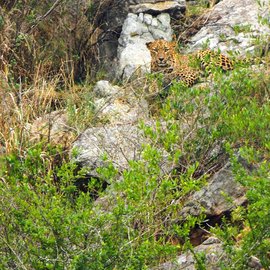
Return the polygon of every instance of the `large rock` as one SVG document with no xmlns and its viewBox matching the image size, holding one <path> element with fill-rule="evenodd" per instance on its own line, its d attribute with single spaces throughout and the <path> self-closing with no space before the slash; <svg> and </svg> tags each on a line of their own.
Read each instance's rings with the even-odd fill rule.
<svg viewBox="0 0 270 270">
<path fill-rule="evenodd" d="M 110 97 L 118 94 L 121 90 L 122 89 L 118 86 L 110 84 L 110 82 L 105 80 L 99 80 L 95 85 L 93 89 L 93 92 L 96 97 L 104 98 L 105 97 Z"/>
<path fill-rule="evenodd" d="M 124 48 L 119 57 L 118 76 L 119 77 L 123 79 L 129 79 L 133 77 L 138 77 L 150 72 L 151 70 L 151 57 L 150 53 L 145 44 L 141 43 L 136 43 L 138 44 L 129 44 Z"/>
<path fill-rule="evenodd" d="M 209 44 L 209 49 L 220 49 L 222 52 L 231 50 L 232 51 L 238 51 L 243 54 L 248 51 L 254 51 L 255 47 L 255 40 L 261 40 L 265 37 L 269 37 L 269 27 L 261 23 L 263 19 L 270 23 L 269 11 L 269 5 L 266 0 L 260 1 L 262 4 L 258 5 L 258 1 L 252 0 L 238 1 L 240 0 L 224 0 L 220 2 L 204 16 L 203 20 L 205 24 L 196 35 L 191 38 L 191 51 L 192 51 L 202 48 L 205 43 Z"/>
<path fill-rule="evenodd" d="M 107 81 L 102 80 L 102 81 L 97 82 L 93 90 L 95 96 L 94 100 L 94 104 L 96 112 L 96 116 L 100 119 L 101 122 L 106 123 L 111 125 L 134 124 L 143 119 L 148 119 L 149 113 L 148 104 L 144 98 L 134 94 L 135 93 L 128 88 L 127 89 L 112 85 Z"/>
<path fill-rule="evenodd" d="M 123 25 L 122 31 L 119 40 L 119 53 L 129 44 L 133 44 L 144 43 L 152 41 L 156 39 L 162 38 L 167 40 L 171 40 L 173 31 L 170 25 L 170 18 L 169 14 L 165 13 L 159 15 L 155 17 L 149 14 L 145 14 L 141 13 L 137 15 L 132 13 L 129 13 Z"/>
<path fill-rule="evenodd" d="M 200 190 L 191 195 L 187 200 L 187 202 L 184 206 L 180 213 L 181 218 L 185 218 L 189 215 L 197 216 L 201 213 L 203 208 L 205 214 L 209 217 L 210 216 L 218 216 L 228 211 L 232 210 L 233 207 L 241 205 L 246 201 L 245 192 L 245 188 L 238 183 L 234 178 L 232 172 L 230 168 L 230 164 L 228 163 L 218 172 L 211 178 L 207 185 Z"/>
<path fill-rule="evenodd" d="M 151 61 L 151 57 L 150 53 L 145 44 L 156 39 L 160 39 L 160 38 L 171 41 L 172 37 L 172 29 L 170 25 L 170 17 L 168 13 L 161 14 L 156 17 L 149 14 L 145 14 L 141 13 L 137 15 L 132 13 L 129 13 L 124 23 L 119 41 L 118 54 L 119 63 L 117 67 L 117 76 L 123 79 L 128 79 L 133 75 L 140 76 L 150 71 Z"/>
<path fill-rule="evenodd" d="M 73 149 L 78 149 L 78 155 L 75 157 L 73 156 L 77 163 L 84 167 L 87 167 L 90 175 L 96 177 L 100 176 L 95 172 L 98 167 L 106 166 L 107 161 L 102 160 L 105 154 L 120 171 L 128 167 L 129 160 L 138 160 L 142 151 L 142 144 L 149 142 L 143 135 L 143 131 L 137 127 L 139 120 L 147 120 L 152 127 L 155 123 L 149 122 L 148 105 L 146 101 L 136 93 L 136 94 L 128 87 L 124 88 L 111 84 L 107 81 L 102 80 L 97 82 L 93 89 L 93 101 L 95 108 L 95 114 L 99 120 L 99 126 L 103 122 L 103 126 L 93 127 L 88 129 L 81 134 L 73 144 Z"/>
<path fill-rule="evenodd" d="M 93 127 L 88 129 L 80 135 L 73 145 L 73 149 L 77 149 L 78 155 L 75 157 L 75 161 L 82 166 L 89 169 L 89 174 L 95 177 L 100 177 L 96 171 L 97 167 L 102 167 L 107 165 L 107 161 L 102 158 L 106 155 L 111 162 L 112 160 L 114 166 L 120 171 L 129 168 L 129 160 L 139 160 L 141 157 L 142 150 L 142 145 L 148 143 L 148 141 L 144 136 L 142 131 L 135 125 L 126 124 L 115 126 Z M 160 165 L 165 174 L 167 173 L 172 169 L 170 163 L 166 158 L 167 154 L 164 152 L 164 160 Z M 148 123 L 152 126 L 154 124 Z"/>
<path fill-rule="evenodd" d="M 142 13 L 140 12 L 156 15 L 162 13 L 169 13 L 172 17 L 177 18 L 181 17 L 184 12 L 185 12 L 186 8 L 186 4 L 185 0 L 178 0 L 166 1 L 158 0 L 160 1 L 152 0 L 143 0 L 139 1 L 134 1 L 137 3 L 135 4 L 130 6 L 129 8 L 131 12 L 136 13 Z"/>
<path fill-rule="evenodd" d="M 102 1 L 97 0 L 93 1 L 93 9 L 99 12 L 93 16 L 89 7 L 89 18 L 95 29 L 95 33 L 99 33 L 96 42 L 98 42 L 98 52 L 99 60 L 102 66 L 107 72 L 110 79 L 115 78 L 115 70 L 118 64 L 117 57 L 118 39 L 120 36 L 124 22 L 127 17 L 128 13 L 148 13 L 156 16 L 162 13 L 168 13 L 173 17 L 179 17 L 185 10 L 185 0 L 173 0 L 169 1 L 163 0 L 128 0 L 124 1 L 114 0 L 104 0 Z"/>
</svg>

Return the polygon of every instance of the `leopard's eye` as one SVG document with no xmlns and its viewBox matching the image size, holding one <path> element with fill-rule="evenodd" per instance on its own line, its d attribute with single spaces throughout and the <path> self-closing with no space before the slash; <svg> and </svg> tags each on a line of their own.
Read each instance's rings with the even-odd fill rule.
<svg viewBox="0 0 270 270">
<path fill-rule="evenodd" d="M 167 52 L 169 51 L 169 48 L 168 47 L 164 47 L 164 51 Z"/>
</svg>

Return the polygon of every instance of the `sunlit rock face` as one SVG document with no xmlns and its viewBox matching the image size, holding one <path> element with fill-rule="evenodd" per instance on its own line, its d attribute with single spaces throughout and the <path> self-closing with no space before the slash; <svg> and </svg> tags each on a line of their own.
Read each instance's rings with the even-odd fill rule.
<svg viewBox="0 0 270 270">
<path fill-rule="evenodd" d="M 124 79 L 128 79 L 136 74 L 136 77 L 141 76 L 146 73 L 150 72 L 151 55 L 149 51 L 146 46 L 146 43 L 152 41 L 156 39 L 164 39 L 169 41 L 172 40 L 172 34 L 173 32 L 170 23 L 170 15 L 167 13 L 162 13 L 157 16 L 153 16 L 149 14 L 140 13 L 140 14 L 129 13 L 124 23 L 122 30 L 121 35 L 119 39 L 118 54 L 117 77 Z"/>
<path fill-rule="evenodd" d="M 270 11 L 267 1 L 260 1 L 248 0 L 244 1 L 234 0 L 224 0 L 215 5 L 205 16 L 204 25 L 196 35 L 191 38 L 191 52 L 201 48 L 206 43 L 210 49 L 218 49 L 223 52 L 226 51 L 237 51 L 241 54 L 245 54 L 247 52 L 253 52 L 256 48 L 256 43 L 260 42 L 268 36 L 269 36 Z"/>
<path fill-rule="evenodd" d="M 184 12 L 185 12 L 186 8 L 186 4 L 185 0 L 179 0 L 167 1 L 157 0 L 159 1 L 153 0 L 141 0 L 133 1 L 131 0 L 130 3 L 129 10 L 134 13 L 141 13 L 141 12 L 145 13 L 154 14 L 153 15 L 161 13 L 169 13 L 172 17 L 177 18 L 181 17 Z"/>
</svg>

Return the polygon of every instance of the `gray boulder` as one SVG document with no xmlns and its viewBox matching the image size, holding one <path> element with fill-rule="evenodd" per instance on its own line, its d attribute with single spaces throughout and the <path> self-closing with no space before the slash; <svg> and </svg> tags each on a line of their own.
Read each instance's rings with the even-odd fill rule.
<svg viewBox="0 0 270 270">
<path fill-rule="evenodd" d="M 143 119 L 148 119 L 149 113 L 148 104 L 144 98 L 139 95 L 135 95 L 133 91 L 129 88 L 125 89 L 115 85 L 113 86 L 107 81 L 102 80 L 97 82 L 93 89 L 94 94 L 95 96 L 93 101 L 95 108 L 95 115 L 99 118 L 100 122 L 112 125 L 134 124 Z"/>
<path fill-rule="evenodd" d="M 186 203 L 180 213 L 181 218 L 185 218 L 189 215 L 197 216 L 202 212 L 202 208 L 207 216 L 218 216 L 226 212 L 232 210 L 236 206 L 242 205 L 246 201 L 245 192 L 245 188 L 238 183 L 234 178 L 229 163 L 228 163 L 219 171 L 211 178 L 207 185 L 200 190 L 195 192 L 188 198 Z"/>
<path fill-rule="evenodd" d="M 118 73 L 118 77 L 125 79 L 129 79 L 133 77 L 137 77 L 141 76 L 146 73 L 149 73 L 151 70 L 151 57 L 150 53 L 145 44 L 137 42 L 139 43 L 135 44 L 128 44 L 123 50 L 120 54 L 119 59 Z"/>
<path fill-rule="evenodd" d="M 155 15 L 155 14 L 164 13 L 169 13 L 172 17 L 177 18 L 181 17 L 184 12 L 185 12 L 186 8 L 186 4 L 185 0 L 175 0 L 169 1 L 163 0 L 141 0 L 139 1 L 132 1 L 136 3 L 130 5 L 129 8 L 130 11 L 137 14 L 142 12 L 143 13 L 149 13 Z"/>
<path fill-rule="evenodd" d="M 101 80 L 97 82 L 93 89 L 93 92 L 96 97 L 101 97 L 101 98 L 115 95 L 121 91 L 121 88 L 119 86 L 115 86 L 111 85 L 109 81 L 103 80 Z"/>
<path fill-rule="evenodd" d="M 83 132 L 73 144 L 73 148 L 78 152 L 77 156 L 72 158 L 80 165 L 89 169 L 89 174 L 95 177 L 100 177 L 96 171 L 97 167 L 102 167 L 107 165 L 107 161 L 103 159 L 104 155 L 108 156 L 108 160 L 111 160 L 114 166 L 120 171 L 129 168 L 129 160 L 138 160 L 141 158 L 142 150 L 142 145 L 148 143 L 148 140 L 144 137 L 143 132 L 136 125 L 126 124 L 122 124 L 124 125 L 112 126 L 96 127 L 90 128 Z M 164 160 L 160 165 L 165 174 L 167 173 L 172 169 L 171 164 L 166 158 L 167 154 L 164 152 Z M 149 125 L 153 125 L 150 122 Z"/>
<path fill-rule="evenodd" d="M 156 17 L 149 14 L 145 14 L 141 13 L 137 15 L 132 13 L 129 13 L 123 25 L 121 35 L 119 39 L 118 54 L 117 77 L 124 79 L 129 79 L 132 75 L 141 76 L 146 73 L 150 72 L 151 61 L 151 57 L 150 53 L 145 44 L 156 39 L 160 39 L 160 38 L 171 41 L 172 37 L 172 29 L 170 25 L 170 15 L 166 13 L 160 14 Z"/>
<path fill-rule="evenodd" d="M 242 54 L 248 51 L 253 52 L 255 48 L 256 39 L 262 40 L 265 37 L 269 36 L 270 31 L 269 27 L 261 23 L 263 20 L 267 20 L 270 24 L 270 20 L 269 13 L 270 15 L 269 4 L 267 6 L 267 1 L 260 1 L 262 5 L 258 5 L 258 1 L 252 0 L 239 1 L 239 0 L 225 0 L 220 2 L 204 16 L 203 20 L 205 24 L 196 35 L 191 38 L 191 46 L 190 50 L 194 51 L 202 48 L 203 44 L 208 43 L 210 49 L 219 49 L 223 52 L 228 51 L 237 51 Z"/>
</svg>

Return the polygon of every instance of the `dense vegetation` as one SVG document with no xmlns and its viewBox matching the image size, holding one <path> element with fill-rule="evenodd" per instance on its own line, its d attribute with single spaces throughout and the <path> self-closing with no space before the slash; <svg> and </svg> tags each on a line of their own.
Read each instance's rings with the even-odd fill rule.
<svg viewBox="0 0 270 270">
<path fill-rule="evenodd" d="M 110 185 L 105 191 L 98 179 L 90 179 L 87 192 L 81 192 L 77 183 L 86 177 L 86 172 L 68 159 L 67 149 L 42 141 L 29 141 L 26 124 L 41 115 L 59 108 L 68 110 L 75 133 L 81 131 L 89 121 L 94 121 L 91 100 L 85 98 L 91 90 L 88 67 L 91 50 L 87 41 L 93 30 L 86 34 L 85 30 L 93 22 L 85 14 L 92 17 L 96 9 L 96 5 L 76 6 L 73 1 L 54 1 L 41 1 L 1 1 L 0 21 L 1 63 L 0 95 L 2 108 L 0 117 L 0 269 L 150 269 L 184 251 L 193 249 L 189 239 L 191 230 L 203 222 L 205 217 L 203 212 L 197 217 L 190 216 L 183 220 L 179 215 L 188 194 L 201 188 L 207 180 L 224 162 L 229 160 L 236 180 L 246 187 L 248 204 L 234 208 L 230 216 L 224 217 L 221 225 L 211 228 L 211 233 L 223 241 L 226 255 L 221 264 L 222 269 L 248 269 L 249 256 L 256 256 L 267 270 L 270 264 L 270 183 L 269 179 L 270 163 L 270 140 L 269 133 L 270 111 L 270 62 L 269 53 L 264 52 L 264 67 L 252 69 L 242 64 L 225 76 L 217 70 L 213 70 L 213 86 L 187 88 L 180 83 L 174 82 L 159 104 L 156 128 L 152 129 L 141 123 L 141 128 L 152 143 L 143 146 L 142 160 L 130 162 L 130 168 L 120 172 L 110 164 L 98 171 Z M 175 170 L 165 175 L 160 167 L 165 150 Z M 197 269 L 205 269 L 203 255 L 197 257 Z M 54 15 L 39 19 L 38 15 L 45 14 L 50 8 Z M 71 36 L 70 27 L 75 24 L 77 33 Z M 262 61 L 260 54 L 255 60 Z M 211 154 L 218 148 L 217 155 Z"/>
</svg>

